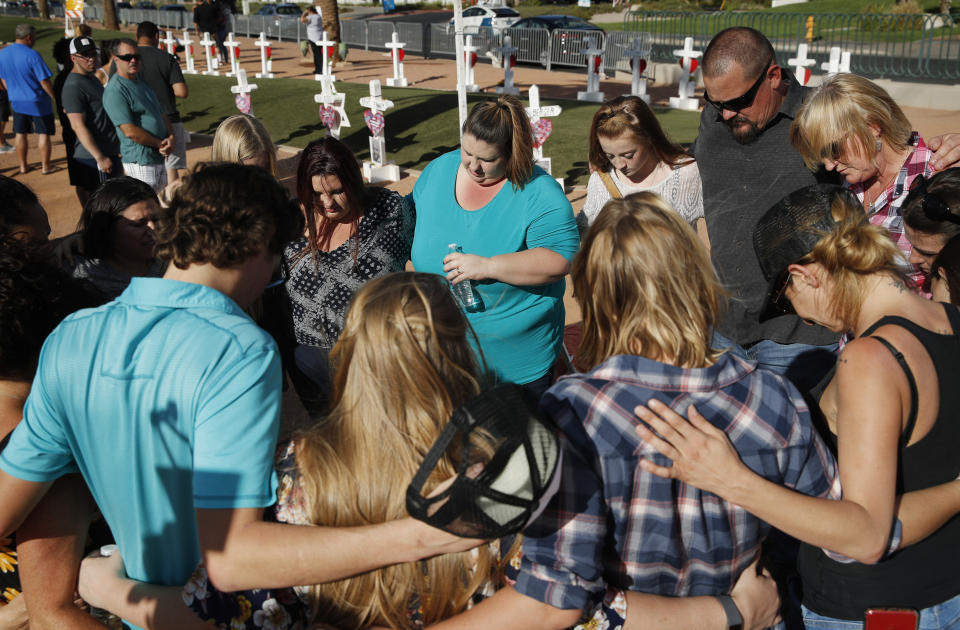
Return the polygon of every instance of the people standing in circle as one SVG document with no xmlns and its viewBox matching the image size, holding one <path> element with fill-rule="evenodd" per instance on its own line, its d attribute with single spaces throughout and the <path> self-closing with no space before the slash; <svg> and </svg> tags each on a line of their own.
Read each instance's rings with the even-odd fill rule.
<svg viewBox="0 0 960 630">
<path fill-rule="evenodd" d="M 475 105 L 463 125 L 461 147 L 435 159 L 426 168 L 414 187 L 413 196 L 416 206 L 416 225 L 412 253 L 413 266 L 419 271 L 443 274 L 454 285 L 468 280 L 473 283 L 477 305 L 466 313 L 488 363 L 499 379 L 523 385 L 531 397 L 537 399 L 552 383 L 553 367 L 562 348 L 564 278 L 580 242 L 570 202 L 556 181 L 533 163 L 531 125 L 518 98 L 504 95 Z M 464 252 L 450 253 L 447 247 L 455 242 Z"/>
<path fill-rule="evenodd" d="M 583 228 L 591 224 L 607 201 L 637 192 L 650 191 L 662 197 L 690 224 L 696 228 L 702 240 L 707 242 L 703 208 L 703 196 L 700 176 L 695 159 L 680 147 L 670 142 L 649 106 L 637 96 L 620 96 L 604 103 L 594 115 L 589 132 L 589 160 L 593 170 L 588 181 L 586 202 L 576 221 Z"/>
<path fill-rule="evenodd" d="M 385 189 L 365 186 L 359 165 L 351 151 L 338 139 L 327 137 L 308 143 L 301 155 L 297 175 L 297 191 L 306 225 L 303 235 L 284 248 L 283 260 L 286 276 L 281 298 L 284 323 L 281 330 L 273 331 L 279 343 L 287 372 L 304 406 L 314 415 L 327 411 L 331 386 L 330 351 L 342 331 L 348 306 L 354 293 L 368 281 L 390 272 L 403 271 L 409 257 L 413 233 L 413 217 L 409 206 L 398 193 Z"/>
</svg>

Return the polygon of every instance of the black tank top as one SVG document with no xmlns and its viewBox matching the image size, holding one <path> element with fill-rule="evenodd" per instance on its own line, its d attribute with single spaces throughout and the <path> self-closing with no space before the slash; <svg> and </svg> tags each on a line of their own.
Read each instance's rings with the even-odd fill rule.
<svg viewBox="0 0 960 630">
<path fill-rule="evenodd" d="M 820 615 L 849 620 L 863 620 L 865 609 L 882 607 L 928 608 L 960 594 L 960 516 L 955 516 L 923 541 L 892 554 L 878 564 L 838 563 L 828 557 L 818 548 L 803 543 L 798 560 L 798 568 L 803 581 L 803 604 Z M 954 334 L 947 335 L 937 334 L 900 317 L 884 317 L 862 334 L 866 337 L 882 325 L 893 324 L 904 328 L 918 339 L 929 355 L 937 374 L 940 399 L 938 414 L 929 432 L 915 444 L 906 447 L 916 421 L 917 397 L 914 378 L 902 356 L 885 340 L 906 373 L 914 399 L 898 453 L 897 485 L 899 494 L 926 488 L 956 479 L 960 469 L 960 313 L 955 306 L 944 304 Z"/>
</svg>

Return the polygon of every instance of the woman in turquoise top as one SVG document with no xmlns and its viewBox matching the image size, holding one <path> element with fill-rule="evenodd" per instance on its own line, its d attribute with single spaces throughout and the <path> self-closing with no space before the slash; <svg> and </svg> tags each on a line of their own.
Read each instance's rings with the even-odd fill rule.
<svg viewBox="0 0 960 630">
<path fill-rule="evenodd" d="M 533 163 L 531 127 L 519 99 L 506 95 L 475 105 L 464 124 L 460 150 L 447 153 L 428 164 L 412 192 L 416 207 L 416 223 L 411 258 L 416 270 L 444 274 L 453 286 L 470 279 L 476 303 L 467 313 L 488 363 L 501 380 L 520 383 L 536 398 L 550 385 L 552 368 L 561 348 L 564 319 L 564 279 L 580 241 L 570 204 L 556 181 Z M 456 253 L 449 250 L 453 242 L 460 248 Z"/>
</svg>

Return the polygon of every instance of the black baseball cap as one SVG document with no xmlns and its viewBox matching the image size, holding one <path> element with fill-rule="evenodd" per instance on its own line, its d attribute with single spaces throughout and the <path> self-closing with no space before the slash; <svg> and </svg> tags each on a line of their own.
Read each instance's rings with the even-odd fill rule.
<svg viewBox="0 0 960 630">
<path fill-rule="evenodd" d="M 98 51 L 96 44 L 90 37 L 82 36 L 73 38 L 70 42 L 69 51 L 71 55 L 77 54 L 82 55 L 86 55 L 89 53 Z"/>
<path fill-rule="evenodd" d="M 835 200 L 842 198 L 849 204 L 860 207 L 860 203 L 853 193 L 841 186 L 828 184 L 815 184 L 792 192 L 774 205 L 759 219 L 753 233 L 753 244 L 763 274 L 768 283 L 768 290 L 759 317 L 760 322 L 791 312 L 783 296 L 789 277 L 788 267 L 810 253 L 821 239 L 835 227 L 836 223 L 830 208 Z"/>
<path fill-rule="evenodd" d="M 412 517 L 457 536 L 486 539 L 495 539 L 521 531 L 539 515 L 559 488 L 561 451 L 554 429 L 528 403 L 520 386 L 508 383 L 488 389 L 458 408 L 428 453 L 407 490 L 406 501 L 407 511 Z M 432 476 L 438 475 L 437 465 L 445 455 L 455 465 L 456 475 L 452 483 L 442 491 L 429 497 L 423 495 L 424 484 Z"/>
</svg>

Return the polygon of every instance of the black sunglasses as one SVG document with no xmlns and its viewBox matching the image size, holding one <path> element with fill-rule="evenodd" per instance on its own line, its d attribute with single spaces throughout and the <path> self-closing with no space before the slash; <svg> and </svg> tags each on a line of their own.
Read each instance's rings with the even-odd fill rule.
<svg viewBox="0 0 960 630">
<path fill-rule="evenodd" d="M 770 304 L 778 311 L 782 314 L 794 314 L 795 312 L 791 302 L 785 296 L 786 289 L 791 285 L 792 275 L 789 271 L 785 271 L 782 279 L 776 290 L 771 293 L 771 297 Z"/>
<path fill-rule="evenodd" d="M 142 58 L 140 54 L 134 53 L 136 54 L 115 55 L 116 58 L 121 60 L 125 62 L 130 62 L 134 60 L 138 61 Z"/>
<path fill-rule="evenodd" d="M 713 106 L 720 112 L 724 110 L 738 112 L 752 105 L 760 86 L 767 75 L 768 71 L 774 62 L 770 61 L 750 88 L 742 95 L 736 98 L 725 101 L 716 101 L 710 98 L 709 94 L 704 93 L 704 99 Z"/>
<path fill-rule="evenodd" d="M 926 178 L 921 174 L 914 178 L 911 184 L 910 189 L 911 194 L 916 194 L 920 196 L 920 200 L 921 208 L 926 218 L 932 221 L 940 222 L 945 221 L 960 225 L 960 216 L 952 212 L 950 207 L 938 194 L 928 192 L 926 182 Z"/>
</svg>

